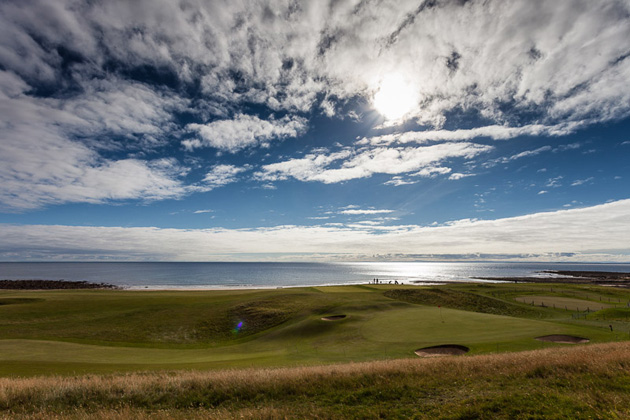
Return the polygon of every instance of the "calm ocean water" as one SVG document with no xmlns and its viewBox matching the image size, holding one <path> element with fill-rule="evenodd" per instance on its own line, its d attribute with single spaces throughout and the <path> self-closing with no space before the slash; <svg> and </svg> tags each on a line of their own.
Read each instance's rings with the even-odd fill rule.
<svg viewBox="0 0 630 420">
<path fill-rule="evenodd" d="M 550 276 L 539 272 L 543 270 L 573 270 L 630 272 L 630 264 L 523 263 L 449 262 L 414 262 L 322 263 L 210 263 L 141 262 L 127 263 L 102 262 L 84 263 L 38 262 L 34 263 L 0 263 L 0 279 L 33 279 L 83 281 L 112 284 L 128 288 L 163 288 L 168 289 L 189 288 L 240 287 L 271 287 L 367 283 L 375 278 L 385 282 L 392 281 L 438 283 L 470 281 L 474 277 L 507 277 L 530 276 L 539 277 Z"/>
</svg>

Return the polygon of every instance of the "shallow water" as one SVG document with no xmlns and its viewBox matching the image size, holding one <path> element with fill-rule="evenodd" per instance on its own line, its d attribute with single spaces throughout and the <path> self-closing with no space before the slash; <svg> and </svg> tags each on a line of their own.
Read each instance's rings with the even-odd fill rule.
<svg viewBox="0 0 630 420">
<path fill-rule="evenodd" d="M 539 272 L 545 270 L 572 270 L 630 272 L 630 264 L 523 263 L 451 262 L 377 262 L 355 263 L 239 263 L 213 262 L 209 263 L 149 262 L 118 263 L 110 262 L 37 263 L 0 263 L 0 279 L 35 279 L 100 282 L 131 288 L 158 288 L 175 289 L 179 288 L 270 287 L 367 283 L 376 278 L 383 282 L 406 282 L 443 283 L 469 281 L 474 277 L 515 277 L 532 276 L 539 277 L 550 276 Z"/>
</svg>

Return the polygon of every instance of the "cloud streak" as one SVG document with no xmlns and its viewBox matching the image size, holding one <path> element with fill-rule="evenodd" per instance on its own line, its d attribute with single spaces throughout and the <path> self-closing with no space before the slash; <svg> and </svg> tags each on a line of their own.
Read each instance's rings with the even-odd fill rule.
<svg viewBox="0 0 630 420">
<path fill-rule="evenodd" d="M 251 229 L 177 229 L 61 226 L 29 225 L 25 226 L 3 225 L 0 234 L 0 259 L 90 259 L 97 254 L 99 258 L 169 260 L 180 261 L 237 260 L 241 254 L 253 255 L 288 254 L 296 252 L 292 244 L 301 243 L 300 252 L 311 254 L 315 257 L 320 254 L 343 254 L 348 260 L 378 254 L 420 254 L 432 256 L 462 254 L 520 255 L 526 260 L 529 253 L 534 259 L 543 254 L 574 253 L 576 258 L 586 260 L 595 258 L 627 261 L 630 250 L 627 240 L 630 234 L 630 226 L 626 222 L 630 216 L 630 200 L 623 200 L 597 206 L 532 214 L 516 217 L 491 220 L 462 220 L 438 226 L 378 226 L 367 224 L 308 226 L 295 226 L 291 225 Z"/>
<path fill-rule="evenodd" d="M 568 124 L 559 124 L 555 126 L 546 126 L 538 124 L 516 127 L 494 125 L 474 128 L 472 129 L 438 130 L 412 131 L 369 137 L 364 137 L 356 143 L 360 145 L 366 145 L 381 146 L 395 144 L 418 143 L 422 144 L 430 142 L 471 140 L 479 138 L 489 138 L 495 140 L 506 140 L 521 136 L 561 136 L 569 134 L 575 131 L 581 124 L 570 123 Z"/>
<path fill-rule="evenodd" d="M 339 212 L 340 214 L 349 215 L 365 215 L 386 214 L 393 213 L 394 211 L 393 210 L 383 209 L 347 209 Z"/>
<path fill-rule="evenodd" d="M 493 150 L 491 146 L 468 143 L 449 143 L 422 147 L 396 148 L 386 148 L 382 147 L 354 152 L 347 150 L 329 154 L 310 154 L 302 158 L 262 166 L 262 170 L 256 174 L 259 179 L 273 181 L 288 179 L 290 177 L 303 181 L 316 181 L 328 184 L 369 177 L 375 174 L 400 174 L 417 172 L 417 176 L 429 176 L 433 174 L 450 172 L 437 165 L 447 160 L 456 158 L 471 159 L 481 154 Z M 335 168 L 329 167 L 332 163 L 344 159 L 340 166 Z"/>
</svg>

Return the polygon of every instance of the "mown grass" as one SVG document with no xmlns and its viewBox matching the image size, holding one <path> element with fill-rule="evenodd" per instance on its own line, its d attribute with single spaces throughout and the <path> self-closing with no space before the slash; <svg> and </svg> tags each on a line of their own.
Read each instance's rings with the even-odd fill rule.
<svg viewBox="0 0 630 420">
<path fill-rule="evenodd" d="M 0 417 L 27 418 L 407 418 L 505 419 L 520 418 L 630 418 L 630 342 L 627 301 L 630 291 L 575 285 L 486 284 L 431 287 L 387 286 L 355 286 L 260 290 L 196 292 L 69 291 L 0 291 L 0 377 Z M 559 301 L 610 301 L 614 307 L 576 318 L 571 311 L 529 305 L 515 300 L 520 296 L 545 296 Z M 440 344 L 460 344 L 471 348 L 470 355 L 423 360 L 413 356 L 416 348 Z M 571 334 L 590 338 L 593 345 L 575 346 L 536 341 L 534 337 L 551 334 Z M 322 315 L 344 314 L 348 317 L 334 322 L 322 321 Z"/>
<path fill-rule="evenodd" d="M 522 285 L 455 285 L 429 288 L 381 285 L 258 290 L 191 292 L 105 291 L 0 291 L 0 315 L 0 376 L 13 376 L 146 371 L 169 369 L 195 369 L 199 370 L 252 367 L 302 366 L 403 358 L 409 357 L 420 347 L 444 344 L 457 344 L 469 347 L 472 354 L 539 349 L 557 345 L 533 340 L 538 336 L 552 334 L 569 334 L 587 337 L 593 342 L 627 340 L 629 323 L 621 318 L 617 320 L 581 316 L 577 319 L 572 312 L 531 306 L 516 301 L 514 297 L 546 293 L 603 295 L 610 292 L 603 288 L 567 286 Z M 321 316 L 345 313 L 346 319 L 333 322 L 322 321 Z M 619 300 L 628 298 L 629 292 L 613 291 Z"/>
<path fill-rule="evenodd" d="M 212 372 L 163 372 L 151 374 L 0 379 L 0 414 L 8 417 L 75 418 L 336 418 L 406 418 L 517 419 L 543 418 L 558 419 L 627 418 L 630 414 L 630 343 L 608 343 L 602 344 L 492 355 L 448 357 L 436 359 L 408 359 L 313 367 L 232 370 Z"/>
</svg>

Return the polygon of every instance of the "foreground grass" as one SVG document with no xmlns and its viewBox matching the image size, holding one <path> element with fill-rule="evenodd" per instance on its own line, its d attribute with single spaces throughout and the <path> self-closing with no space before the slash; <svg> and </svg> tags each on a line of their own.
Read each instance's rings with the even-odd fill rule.
<svg viewBox="0 0 630 420">
<path fill-rule="evenodd" d="M 394 360 L 314 367 L 233 370 L 209 372 L 169 372 L 125 375 L 0 379 L 0 415 L 13 418 L 342 418 L 445 418 L 476 419 L 561 418 L 583 419 L 600 418 L 628 418 L 630 414 L 630 343 L 607 343 L 602 344 L 490 355 Z"/>
</svg>

